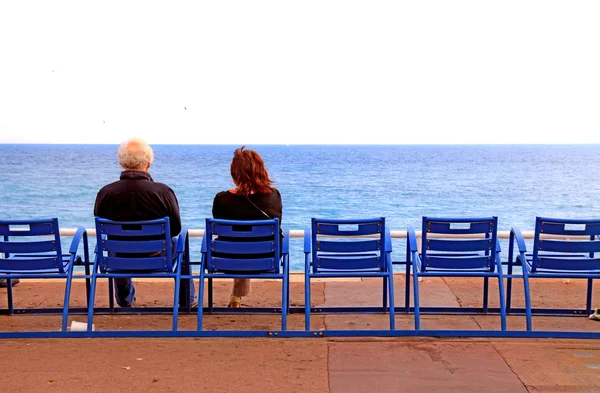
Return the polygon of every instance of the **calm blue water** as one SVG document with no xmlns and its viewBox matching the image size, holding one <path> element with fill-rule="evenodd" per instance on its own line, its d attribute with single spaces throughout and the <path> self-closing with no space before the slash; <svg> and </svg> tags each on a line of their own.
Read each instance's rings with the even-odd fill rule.
<svg viewBox="0 0 600 393">
<path fill-rule="evenodd" d="M 283 227 L 299 230 L 309 226 L 311 217 L 348 218 L 385 216 L 391 230 L 405 230 L 408 225 L 418 227 L 422 216 L 498 216 L 501 231 L 515 226 L 532 231 L 536 215 L 555 217 L 600 217 L 600 182 L 596 180 L 600 169 L 600 145 L 399 146 L 266 146 L 247 146 L 260 152 L 283 198 Z M 61 227 L 93 226 L 93 205 L 97 191 L 104 185 L 118 179 L 120 171 L 116 156 L 117 145 L 0 145 L 0 218 L 12 219 L 58 217 Z M 171 185 L 179 200 L 183 224 L 187 228 L 204 228 L 204 217 L 210 217 L 213 198 L 217 192 L 232 188 L 229 166 L 235 146 L 171 145 L 154 145 L 155 157 L 151 172 L 155 180 Z M 291 260 L 293 272 L 303 270 L 302 239 L 292 239 Z M 405 240 L 394 240 L 394 260 L 404 259 Z M 200 239 L 192 240 L 193 257 L 199 260 Z"/>
</svg>

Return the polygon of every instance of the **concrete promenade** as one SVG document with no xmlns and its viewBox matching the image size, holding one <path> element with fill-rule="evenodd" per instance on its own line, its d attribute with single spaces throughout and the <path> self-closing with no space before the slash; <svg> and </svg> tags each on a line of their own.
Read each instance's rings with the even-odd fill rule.
<svg viewBox="0 0 600 393">
<path fill-rule="evenodd" d="M 592 340 L 424 338 L 269 338 L 15 339 L 0 340 L 1 392 L 176 392 L 191 391 L 214 392 L 564 392 L 600 392 L 600 342 Z M 377 305 L 381 298 L 380 280 L 321 281 L 313 285 L 312 306 Z M 480 301 L 482 282 L 470 279 L 432 279 L 421 282 L 421 305 L 476 307 Z M 569 304 L 581 307 L 585 296 L 584 282 L 579 280 L 566 284 L 558 280 L 538 280 L 532 284 L 533 305 L 550 307 Z M 52 307 L 62 304 L 62 284 L 24 281 L 13 289 L 17 307 Z M 96 317 L 96 330 L 170 329 L 170 315 L 115 315 Z M 499 329 L 499 316 L 427 315 L 422 318 L 423 329 L 453 329 L 464 330 Z M 205 321 L 206 330 L 255 329 L 279 329 L 280 318 L 276 315 L 208 315 Z M 312 329 L 388 329 L 387 315 L 343 315 L 315 315 L 312 320 Z M 61 317 L 34 315 L 0 316 L 0 331 L 58 330 Z M 580 317 L 534 317 L 534 329 L 564 331 L 600 331 L 600 323 Z M 243 300 L 243 305 L 261 307 L 278 306 L 280 283 L 255 280 L 252 294 Z M 152 283 L 144 281 L 138 283 L 138 305 L 168 305 L 173 283 Z M 294 276 L 291 288 L 291 305 L 298 306 L 305 304 L 301 276 Z M 216 305 L 226 305 L 230 283 L 220 282 L 215 289 Z M 85 299 L 81 281 L 75 284 L 71 306 L 82 306 Z M 397 329 L 413 329 L 413 315 L 399 314 L 396 319 Z M 399 274 L 395 280 L 397 305 L 404 302 L 404 278 Z M 195 329 L 195 315 L 180 315 L 180 330 Z M 289 317 L 289 329 L 303 330 L 304 315 L 294 314 Z M 509 329 L 525 329 L 524 317 L 512 316 L 508 320 Z M 516 282 L 515 307 L 522 306 L 522 285 Z M 490 284 L 490 306 L 497 305 L 496 285 Z M 108 302 L 101 288 L 97 306 L 104 306 Z M 0 307 L 6 307 L 6 289 L 0 291 Z M 85 315 L 74 315 L 72 320 L 85 321 Z"/>
</svg>

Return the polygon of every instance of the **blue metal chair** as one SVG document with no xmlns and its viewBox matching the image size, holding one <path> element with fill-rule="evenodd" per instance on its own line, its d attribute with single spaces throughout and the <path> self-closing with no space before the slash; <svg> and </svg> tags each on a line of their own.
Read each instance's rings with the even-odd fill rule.
<svg viewBox="0 0 600 393">
<path fill-rule="evenodd" d="M 373 308 L 364 307 L 328 308 L 319 307 L 318 310 L 311 308 L 311 290 L 310 279 L 318 278 L 381 277 L 383 281 L 382 307 L 375 308 L 380 312 L 389 312 L 390 331 L 395 329 L 395 319 L 393 273 L 391 255 L 392 249 L 390 232 L 385 225 L 385 217 L 369 219 L 329 219 L 311 218 L 311 230 L 305 230 L 304 242 L 305 264 L 305 329 L 310 331 L 310 312 L 371 312 Z"/>
<path fill-rule="evenodd" d="M 230 220 L 208 218 L 202 243 L 202 255 L 199 280 L 199 303 L 197 329 L 202 330 L 204 286 L 205 278 L 209 281 L 208 296 L 208 311 L 213 312 L 212 297 L 212 278 L 245 278 L 278 279 L 282 280 L 282 331 L 287 329 L 287 315 L 289 311 L 289 230 L 284 231 L 282 240 L 281 238 L 278 219 L 248 221 Z M 235 312 L 233 308 L 229 310 Z"/>
<path fill-rule="evenodd" d="M 519 276 L 513 274 L 513 266 L 521 266 L 524 288 L 526 323 L 527 331 L 532 331 L 532 312 L 547 315 L 575 315 L 588 314 L 592 312 L 592 296 L 593 280 L 600 278 L 600 247 L 600 219 L 567 219 L 536 217 L 535 229 L 533 243 L 533 253 L 528 253 L 525 241 L 521 232 L 518 228 L 511 228 L 509 243 L 507 293 L 507 312 L 511 312 L 512 279 Z M 588 279 L 586 302 L 586 309 L 558 309 L 532 308 L 529 283 L 529 278 L 553 278 Z M 515 254 L 515 242 L 518 247 Z"/>
<path fill-rule="evenodd" d="M 181 277 L 181 272 L 187 239 L 187 230 L 182 228 L 173 254 L 173 248 L 168 216 L 161 219 L 142 221 L 118 222 L 96 217 L 95 221 L 97 242 L 96 255 L 92 272 L 92 278 L 88 311 L 88 331 L 92 331 L 96 285 L 98 278 L 128 278 L 132 277 L 145 278 L 174 278 L 174 290 L 172 330 L 176 332 L 178 323 L 178 305 Z"/>
<path fill-rule="evenodd" d="M 497 217 L 472 218 L 440 218 L 422 217 L 422 248 L 419 254 L 415 228 L 409 227 L 408 232 L 407 247 L 413 270 L 415 329 L 420 331 L 419 277 L 480 277 L 484 278 L 483 301 L 483 308 L 478 311 L 488 313 L 488 278 L 494 278 L 498 279 L 501 322 L 501 330 L 506 331 L 506 316 L 502 268 L 502 263 L 500 257 L 500 247 L 497 235 Z M 453 311 L 458 313 L 463 312 L 473 312 L 473 310 L 458 308 L 447 308 L 438 311 L 443 312 Z"/>
<path fill-rule="evenodd" d="M 66 283 L 62 313 L 62 331 L 67 331 L 67 326 L 71 287 L 74 265 L 85 265 L 88 278 L 89 276 L 89 259 L 87 233 L 84 228 L 77 228 L 71 243 L 68 254 L 62 254 L 59 226 L 57 217 L 51 219 L 29 220 L 0 220 L 0 278 L 7 279 L 8 313 L 14 313 L 12 286 L 10 280 L 17 279 L 64 278 Z M 77 254 L 79 246 L 83 240 L 84 260 Z"/>
</svg>

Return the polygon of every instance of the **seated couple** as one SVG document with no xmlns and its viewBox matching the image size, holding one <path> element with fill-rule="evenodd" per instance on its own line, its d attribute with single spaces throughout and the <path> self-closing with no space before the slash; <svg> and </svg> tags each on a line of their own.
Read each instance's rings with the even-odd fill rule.
<svg viewBox="0 0 600 393">
<path fill-rule="evenodd" d="M 116 221 L 132 221 L 149 220 L 169 216 L 172 236 L 177 236 L 182 229 L 178 201 L 172 189 L 163 183 L 154 182 L 149 172 L 150 166 L 154 158 L 153 150 L 146 142 L 135 137 L 122 143 L 118 151 L 119 164 L 123 169 L 119 180 L 103 187 L 97 194 L 93 215 Z M 230 169 L 232 180 L 237 188 L 217 193 L 214 199 L 212 211 L 213 218 L 235 220 L 261 220 L 269 218 L 282 218 L 282 204 L 280 192 L 273 187 L 263 161 L 257 152 L 242 147 L 235 150 Z M 115 279 L 117 303 L 122 307 L 131 307 L 136 300 L 134 284 L 130 278 Z M 234 279 L 229 307 L 241 308 L 241 299 L 250 293 L 250 279 Z M 193 280 L 186 280 L 188 286 L 192 307 L 197 307 Z M 185 304 L 185 290 L 180 297 L 180 305 Z"/>
</svg>

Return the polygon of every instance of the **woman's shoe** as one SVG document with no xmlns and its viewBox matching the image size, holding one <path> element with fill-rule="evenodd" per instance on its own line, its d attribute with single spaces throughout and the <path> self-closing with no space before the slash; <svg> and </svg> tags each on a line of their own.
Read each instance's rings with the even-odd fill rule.
<svg viewBox="0 0 600 393">
<path fill-rule="evenodd" d="M 229 308 L 241 308 L 241 297 L 231 295 L 230 301 L 228 305 Z"/>
</svg>

